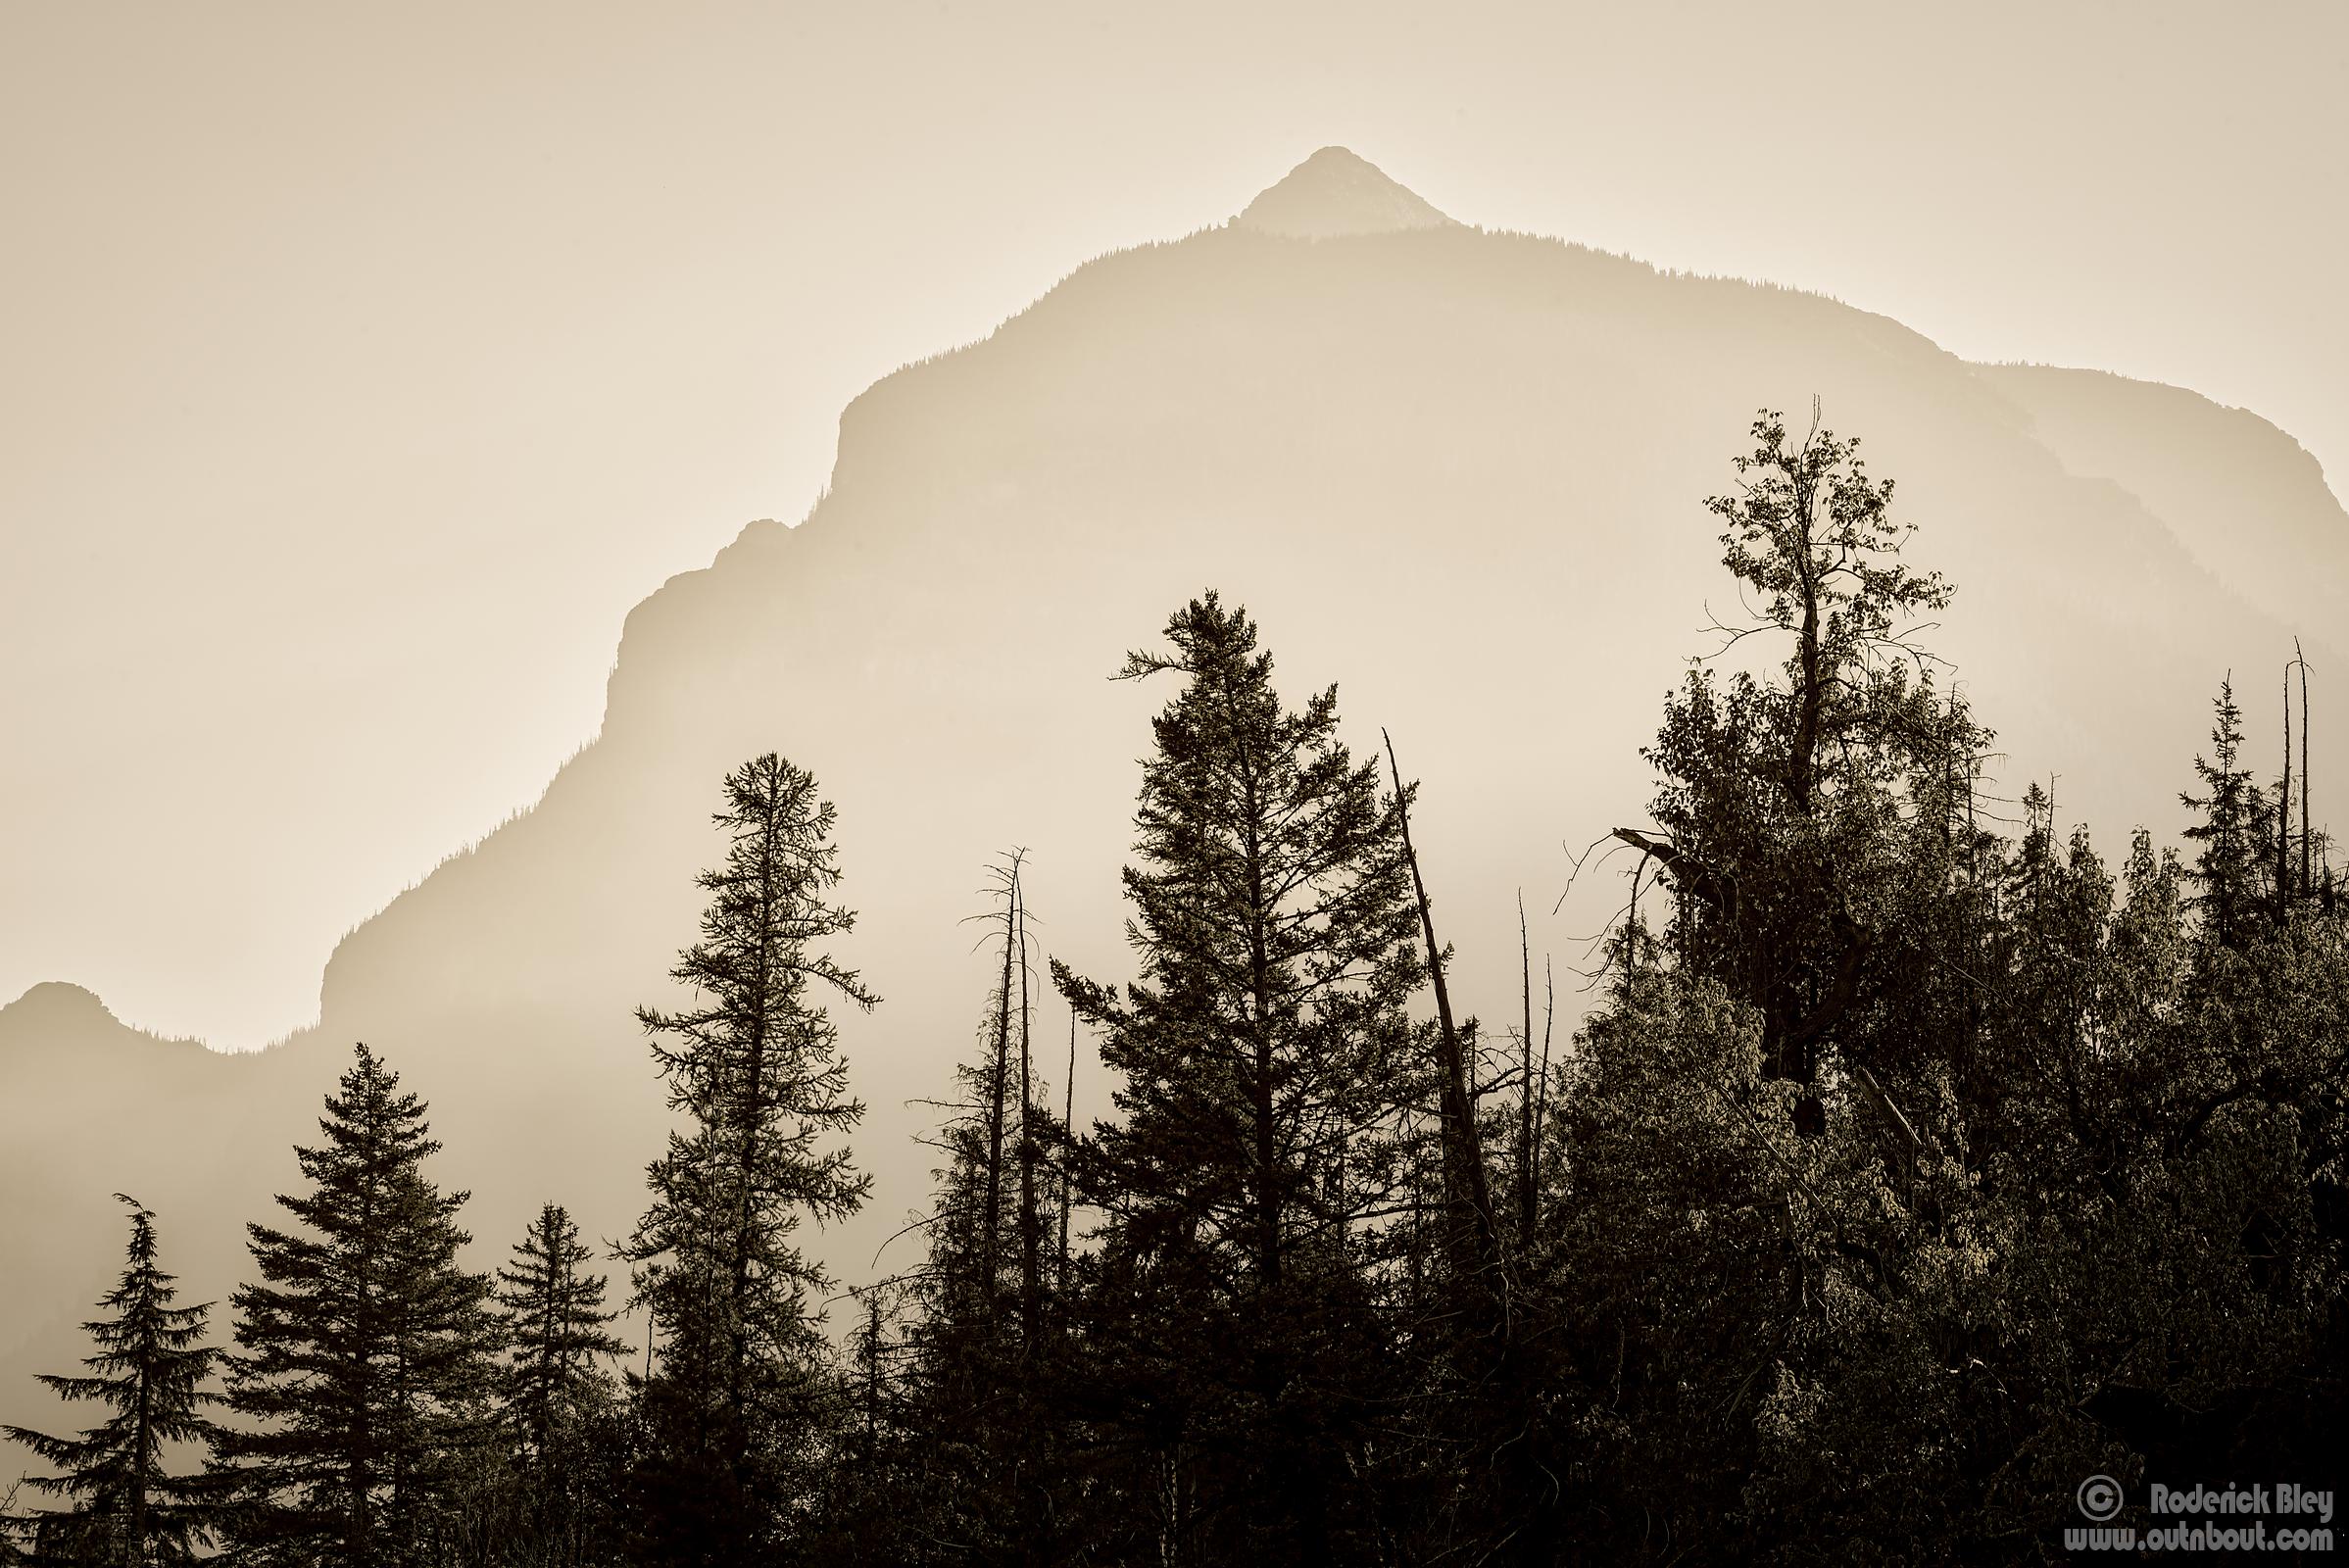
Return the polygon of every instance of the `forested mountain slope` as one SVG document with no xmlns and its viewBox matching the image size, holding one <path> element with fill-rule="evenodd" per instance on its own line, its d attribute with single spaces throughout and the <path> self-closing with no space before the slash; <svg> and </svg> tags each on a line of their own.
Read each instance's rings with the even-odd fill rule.
<svg viewBox="0 0 2349 1568">
<path fill-rule="evenodd" d="M 2275 679 L 2298 633 L 2319 670 L 2345 667 L 2325 641 L 2349 523 L 2303 453 L 2265 423 L 2136 382 L 1968 365 L 1892 320 L 1787 287 L 1679 275 L 1557 240 L 1418 221 L 1313 240 L 1236 223 L 1094 260 L 988 338 L 885 376 L 843 414 L 833 484 L 799 527 L 756 521 L 707 568 L 670 579 L 628 616 L 601 731 L 523 816 L 441 866 L 344 941 L 324 976 L 319 1024 L 257 1058 L 217 1058 L 134 1037 L 90 1007 L 16 1004 L 0 1029 L 0 1420 L 43 1414 L 28 1371 L 62 1364 L 116 1244 L 109 1194 L 129 1190 L 159 1213 L 193 1300 L 224 1297 L 244 1266 L 243 1228 L 292 1177 L 291 1143 L 313 1134 L 318 1093 L 364 1038 L 432 1103 L 445 1181 L 476 1193 L 465 1219 L 489 1256 L 554 1199 L 596 1240 L 626 1232 L 667 1119 L 632 1007 L 674 1003 L 665 972 L 694 933 L 722 775 L 764 750 L 809 769 L 839 808 L 844 898 L 862 917 L 839 951 L 884 1000 L 841 1024 L 876 1199 L 820 1249 L 853 1281 L 927 1190 L 930 1156 L 910 1142 L 976 1028 L 989 977 L 966 925 L 987 858 L 1023 844 L 1043 942 L 1084 974 L 1124 974 L 1117 875 L 1132 835 L 1134 769 L 1156 700 L 1106 678 L 1185 600 L 1210 585 L 1257 618 L 1292 697 L 1338 681 L 1347 736 L 1366 752 L 1386 725 L 1423 791 L 1414 820 L 1465 1009 L 1515 1005 L 1518 889 L 1576 1006 L 1570 964 L 1625 893 L 1621 880 L 1590 870 L 1553 919 L 1573 852 L 1642 816 L 1651 774 L 1639 756 L 1683 666 L 1739 621 L 1703 498 L 1729 489 L 1758 405 L 1861 436 L 1871 471 L 1898 479 L 1894 514 L 1918 528 L 1910 556 L 1959 588 L 1932 642 L 1999 737 L 2001 795 L 2056 774 L 2057 812 L 2118 847 L 2135 822 L 2172 834 L 2220 677 L 2233 668 L 2268 767 Z M 2323 722 L 2314 747 L 2320 818 L 2348 759 Z M 1079 1112 L 1106 1110 L 1101 1083 L 1080 1071 Z M 1350 226 L 1294 191 L 1323 232 Z"/>
</svg>

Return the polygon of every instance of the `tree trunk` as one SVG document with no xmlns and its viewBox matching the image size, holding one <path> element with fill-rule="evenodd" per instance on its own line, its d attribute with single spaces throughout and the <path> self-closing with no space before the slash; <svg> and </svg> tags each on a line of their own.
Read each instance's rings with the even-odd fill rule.
<svg viewBox="0 0 2349 1568">
<path fill-rule="evenodd" d="M 1014 900 L 1008 884 L 1004 893 L 1003 968 L 1000 987 L 996 1035 L 992 1051 L 988 1115 L 988 1150 L 985 1204 L 982 1218 L 981 1284 L 985 1309 L 991 1320 L 996 1314 L 997 1283 L 1000 1277 L 1000 1226 L 1007 1109 L 1011 986 L 1014 956 Z M 1016 878 L 1016 858 L 1006 877 Z"/>
<path fill-rule="evenodd" d="M 1037 1183 L 1037 1151 L 1032 1120 L 1031 1014 L 1023 893 L 1016 864 L 1012 877 L 1011 898 L 1016 914 L 1020 997 L 1019 1060 L 1020 1069 L 1019 1143 L 1022 1357 L 1027 1359 L 1038 1333 L 1042 1299 L 1040 1262 L 1041 1223 Z"/>
<path fill-rule="evenodd" d="M 1465 1237 L 1455 1244 L 1455 1261 L 1476 1269 L 1496 1260 L 1498 1240 L 1478 1132 L 1468 1096 L 1463 1054 L 1454 1022 L 1429 901 L 1409 832 L 1407 802 L 1391 739 L 1383 729 L 1395 785 L 1403 850 L 1411 874 L 1427 954 L 1427 964 L 1438 1004 L 1445 1162 L 1457 1197 L 1467 1207 Z"/>
</svg>

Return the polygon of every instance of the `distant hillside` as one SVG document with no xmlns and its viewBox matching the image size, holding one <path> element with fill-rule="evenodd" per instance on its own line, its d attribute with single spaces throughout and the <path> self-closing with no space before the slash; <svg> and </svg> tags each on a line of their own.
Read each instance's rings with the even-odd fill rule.
<svg viewBox="0 0 2349 1568">
<path fill-rule="evenodd" d="M 1678 276 L 1567 243 L 1417 221 L 1409 192 L 1363 184 L 1358 161 L 1322 160 L 1250 209 L 1312 215 L 1311 239 L 1241 223 L 1096 260 L 984 341 L 885 377 L 844 413 L 833 486 L 800 528 L 755 522 L 706 569 L 674 577 L 630 614 L 602 730 L 529 811 L 395 902 L 341 945 L 325 976 L 320 1026 L 258 1061 L 178 1055 L 86 1015 L 0 1030 L 0 1075 L 32 1037 L 75 1066 L 1 1080 L 0 1256 L 35 1259 L 0 1295 L 0 1421 L 33 1414 L 29 1369 L 61 1364 L 117 1239 L 107 1193 L 134 1186 L 199 1295 L 220 1293 L 236 1271 L 241 1222 L 263 1214 L 352 1039 L 367 1038 L 433 1102 L 444 1180 L 471 1190 L 484 1265 L 546 1198 L 569 1202 L 592 1237 L 624 1231 L 665 1121 L 631 1006 L 667 997 L 666 967 L 693 932 L 720 775 L 768 748 L 811 768 L 840 808 L 846 899 L 863 917 L 843 951 L 885 1000 L 841 1029 L 870 1118 L 856 1147 L 880 1181 L 868 1212 L 823 1245 L 852 1282 L 927 1190 L 929 1157 L 909 1141 L 971 1037 L 987 979 L 967 927 L 983 859 L 1015 843 L 1032 851 L 1031 898 L 1052 952 L 1101 979 L 1127 977 L 1116 890 L 1150 715 L 1168 693 L 1105 679 L 1183 599 L 1212 584 L 1255 613 L 1289 694 L 1337 681 L 1346 733 L 1367 750 L 1384 724 L 1425 789 L 1415 822 L 1466 1006 L 1514 1009 L 1518 889 L 1575 1008 L 1573 965 L 1625 888 L 1593 870 L 1553 919 L 1573 849 L 1642 817 L 1648 775 L 1638 754 L 1712 612 L 1737 615 L 1703 497 L 1728 488 L 1756 405 L 1824 412 L 1898 488 L 1917 562 L 1953 577 L 1959 599 L 1932 637 L 2002 740 L 2005 793 L 2055 772 L 2060 812 L 2119 850 L 2132 822 L 2171 831 L 2220 675 L 2234 667 L 2254 717 L 2297 629 L 2321 668 L 2348 668 L 2322 640 L 2349 574 L 2334 554 L 2349 521 L 2289 438 L 2181 393 L 2078 373 L 1972 367 L 1891 320 L 1787 288 Z M 2327 725 L 2318 731 L 2321 807 L 2348 760 Z M 2225 496 L 2256 499 L 2257 533 Z"/>
<path fill-rule="evenodd" d="M 2097 371 L 2027 366 L 1978 367 L 1978 372 L 2030 416 L 2034 436 L 2073 473 L 2119 482 L 2166 522 L 2199 563 L 2262 609 L 2305 633 L 2334 637 L 2349 620 L 2349 527 L 2317 461 L 2289 436 L 2249 411 L 2221 406 L 2191 391 Z"/>
<path fill-rule="evenodd" d="M 0 1008 L 0 1422 L 45 1413 L 47 1399 L 28 1380 L 30 1370 L 67 1370 L 59 1355 L 79 1356 L 77 1326 L 120 1268 L 122 1234 L 109 1195 L 125 1190 L 171 1218 L 164 1234 L 196 1299 L 224 1295 L 237 1276 L 232 1239 L 243 1219 L 264 1217 L 248 1203 L 251 1192 L 291 1157 L 273 1147 L 313 1129 L 275 1088 L 308 1088 L 293 1055 L 222 1055 L 189 1040 L 164 1040 L 122 1024 L 93 994 L 77 986 L 50 982 Z"/>
</svg>

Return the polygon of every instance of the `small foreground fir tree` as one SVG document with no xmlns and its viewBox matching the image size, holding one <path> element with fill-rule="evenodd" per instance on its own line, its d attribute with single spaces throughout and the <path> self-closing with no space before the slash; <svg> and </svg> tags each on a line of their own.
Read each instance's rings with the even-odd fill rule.
<svg viewBox="0 0 2349 1568">
<path fill-rule="evenodd" d="M 220 1479 L 233 1493 L 226 1533 L 238 1558 L 263 1563 L 394 1564 L 427 1560 L 449 1529 L 466 1458 L 483 1441 L 496 1325 L 485 1309 L 488 1281 L 460 1267 L 457 1253 L 470 1239 L 454 1220 L 467 1194 L 443 1195 L 421 1171 L 439 1145 L 428 1136 L 424 1105 L 364 1043 L 326 1106 L 321 1144 L 295 1150 L 310 1192 L 276 1199 L 304 1227 L 299 1232 L 248 1225 L 258 1282 L 236 1292 L 238 1352 L 229 1356 L 228 1404 L 248 1424 L 223 1433 L 218 1446 Z"/>
<path fill-rule="evenodd" d="M 526 1465 L 543 1464 L 558 1446 L 563 1426 L 575 1411 L 595 1401 L 612 1381 L 600 1361 L 625 1353 L 627 1346 L 607 1330 L 616 1313 L 604 1309 L 605 1276 L 580 1270 L 593 1254 L 580 1241 L 576 1225 L 563 1206 L 549 1201 L 514 1250 L 512 1263 L 498 1270 L 494 1292 L 511 1355 L 504 1379 L 502 1408 Z"/>
<path fill-rule="evenodd" d="M 2249 767 L 2240 764 L 2243 737 L 2240 709 L 2233 698 L 2229 676 L 2214 701 L 2213 757 L 2195 757 L 2194 767 L 2205 794 L 2180 793 L 2179 802 L 2199 814 L 2182 835 L 2199 846 L 2189 874 L 2198 891 L 2195 898 L 2220 948 L 2234 950 L 2244 946 L 2251 934 L 2252 916 L 2259 904 L 2262 861 L 2261 828 L 2270 808 Z"/>
<path fill-rule="evenodd" d="M 568 1565 L 600 1560 L 615 1543 L 615 1501 L 609 1485 L 625 1425 L 618 1385 L 607 1361 L 628 1348 L 608 1330 L 614 1314 L 604 1306 L 607 1283 L 602 1273 L 581 1268 L 593 1256 L 563 1206 L 550 1202 L 543 1207 L 497 1275 L 493 1292 L 510 1355 L 500 1379 L 499 1413 L 506 1435 L 501 1509 L 492 1510 L 506 1559 L 516 1564 Z"/>
<path fill-rule="evenodd" d="M 217 1399 L 201 1388 L 219 1351 L 204 1345 L 210 1304 L 175 1307 L 175 1277 L 158 1268 L 154 1215 L 132 1199 L 116 1195 L 131 1211 L 131 1233 L 122 1280 L 99 1303 L 107 1315 L 83 1324 L 99 1350 L 84 1360 L 85 1376 L 41 1375 L 39 1380 L 67 1400 L 103 1402 L 116 1413 L 77 1438 L 53 1437 L 19 1427 L 0 1428 L 10 1439 L 26 1446 L 61 1474 L 26 1479 L 41 1492 L 74 1499 L 71 1513 L 27 1518 L 39 1543 L 33 1561 L 48 1560 L 62 1544 L 71 1561 L 127 1565 L 192 1562 L 210 1540 L 211 1511 L 202 1475 L 171 1475 L 166 1468 L 166 1445 L 212 1441 L 218 1430 L 202 1411 Z"/>
</svg>

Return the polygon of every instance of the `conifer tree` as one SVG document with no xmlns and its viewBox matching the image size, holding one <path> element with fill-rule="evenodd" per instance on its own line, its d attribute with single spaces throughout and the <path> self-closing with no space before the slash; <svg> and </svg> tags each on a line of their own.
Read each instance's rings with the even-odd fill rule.
<svg viewBox="0 0 2349 1568">
<path fill-rule="evenodd" d="M 2198 890 L 2195 901 L 2221 948 L 2237 949 L 2248 940 L 2252 915 L 2256 906 L 2266 802 L 2249 766 L 2240 765 L 2243 737 L 2240 709 L 2233 699 L 2229 677 L 2214 701 L 2213 757 L 2195 757 L 2194 767 L 2206 793 L 2199 796 L 2181 792 L 2180 803 L 2199 813 L 2199 821 L 2184 830 L 2184 836 L 2199 846 L 2190 874 Z"/>
<path fill-rule="evenodd" d="M 427 1560 L 449 1529 L 465 1458 L 483 1442 L 497 1326 L 485 1307 L 489 1282 L 460 1266 L 459 1253 L 470 1239 L 455 1220 L 468 1194 L 442 1194 L 422 1169 L 439 1145 L 429 1137 L 425 1106 L 364 1043 L 325 1104 L 321 1143 L 295 1151 L 310 1191 L 276 1199 L 301 1227 L 247 1226 L 258 1281 L 235 1293 L 238 1350 L 228 1357 L 227 1404 L 246 1424 L 223 1432 L 217 1446 L 223 1484 L 235 1493 L 226 1527 L 237 1558 L 262 1563 L 310 1563 L 323 1558 L 364 1568 Z"/>
<path fill-rule="evenodd" d="M 610 1382 L 599 1359 L 624 1354 L 629 1348 L 607 1330 L 616 1313 L 604 1309 L 606 1278 L 580 1268 L 594 1254 L 580 1242 L 576 1225 L 563 1206 L 549 1201 L 514 1250 L 512 1263 L 498 1270 L 493 1294 L 503 1319 L 510 1356 L 501 1405 L 529 1464 L 546 1461 L 568 1415 L 590 1400 Z"/>
<path fill-rule="evenodd" d="M 637 1494 L 647 1555 L 663 1562 L 741 1562 L 779 1548 L 812 1485 L 805 1470 L 825 1398 L 821 1302 L 830 1279 L 792 1240 L 804 1217 L 826 1221 L 854 1212 L 870 1189 L 845 1148 L 818 1148 L 861 1119 L 819 987 L 868 1009 L 878 999 L 815 944 L 853 929 L 854 911 L 825 901 L 840 875 L 831 837 L 836 813 L 807 772 L 767 753 L 730 773 L 715 823 L 730 841 L 724 863 L 699 879 L 710 896 L 699 942 L 683 952 L 672 977 L 697 993 L 692 1011 L 639 1009 L 673 1106 L 687 1122 L 648 1172 L 653 1201 L 621 1252 L 634 1265 L 634 1301 L 651 1311 L 660 1356 L 641 1397 L 647 1452 Z"/>
<path fill-rule="evenodd" d="M 1018 990 L 1017 852 L 990 869 L 991 893 L 1001 907 L 973 917 L 992 928 L 987 940 L 1001 945 L 1001 975 L 990 988 L 979 1032 L 979 1054 L 954 1069 L 962 1098 L 943 1107 L 952 1113 L 935 1141 L 944 1157 L 932 1210 L 924 1223 L 929 1244 L 926 1261 L 911 1284 L 918 1314 L 912 1325 L 914 1411 L 933 1455 L 955 1470 L 954 1495 L 971 1505 L 939 1522 L 939 1534 L 983 1559 L 1000 1544 L 1010 1521 L 1002 1518 L 1003 1459 L 1008 1446 L 1004 1394 L 1010 1368 L 1010 1336 L 1005 1317 L 1007 1238 L 1017 1234 L 1019 1217 L 1006 1145 L 1022 1137 L 1013 1078 L 1021 1049 Z"/>
<path fill-rule="evenodd" d="M 1102 1060 L 1122 1075 L 1119 1123 L 1099 1128 L 1084 1165 L 1080 1198 L 1108 1211 L 1094 1316 L 1128 1423 L 1141 1429 L 1148 1456 L 1138 1479 L 1158 1511 L 1156 1549 L 1215 1560 L 1326 1560 L 1351 1527 L 1343 1493 L 1359 1468 L 1364 1401 L 1380 1396 L 1381 1341 L 1353 1228 L 1384 1200 L 1369 1149 L 1425 1091 L 1403 1004 L 1420 976 L 1395 798 L 1381 791 L 1375 761 L 1356 762 L 1338 738 L 1335 688 L 1291 710 L 1279 699 L 1253 623 L 1210 593 L 1174 613 L 1166 627 L 1172 650 L 1130 655 L 1123 678 L 1174 673 L 1185 683 L 1154 720 L 1155 753 L 1145 761 L 1137 822 L 1142 862 L 1123 873 L 1143 978 L 1119 992 L 1053 968 L 1079 1014 L 1103 1029 Z"/>
<path fill-rule="evenodd" d="M 37 1518 L 51 1539 L 71 1538 L 74 1561 L 133 1568 L 193 1561 L 212 1537 L 209 1491 L 200 1475 L 171 1475 L 166 1468 L 166 1445 L 213 1441 L 219 1430 L 203 1412 L 216 1398 L 201 1388 L 220 1352 L 204 1344 L 210 1305 L 175 1306 L 175 1277 L 159 1269 L 153 1214 L 127 1196 L 116 1195 L 131 1211 L 131 1230 L 123 1275 L 99 1303 L 106 1315 L 83 1324 L 98 1349 L 83 1361 L 87 1375 L 41 1375 L 39 1381 L 67 1400 L 102 1402 L 115 1414 L 76 1438 L 54 1437 L 11 1425 L 0 1430 L 62 1474 L 27 1479 L 37 1491 L 74 1499 L 69 1519 Z"/>
<path fill-rule="evenodd" d="M 1052 1560 L 1064 1509 L 1052 1496 L 1068 1479 L 1056 1443 L 1049 1393 L 1064 1372 L 1066 1267 L 1046 1268 L 1047 1210 L 1065 1195 L 1065 1159 L 1049 1159 L 1048 1151 L 1067 1149 L 1065 1114 L 1047 1109 L 1033 1046 L 1024 852 L 1014 851 L 989 869 L 996 908 L 970 918 L 989 926 L 988 944 L 1000 944 L 1000 976 L 990 988 L 976 1057 L 954 1069 L 962 1092 L 932 1144 L 945 1155 L 931 1213 L 920 1222 L 930 1241 L 926 1261 L 910 1280 L 901 1411 L 919 1447 L 923 1473 L 935 1479 L 922 1533 L 942 1554 L 972 1562 Z"/>
<path fill-rule="evenodd" d="M 514 1468 L 501 1524 L 520 1560 L 547 1564 L 580 1562 L 604 1531 L 611 1499 L 598 1491 L 612 1428 L 618 1414 L 617 1384 L 603 1362 L 630 1348 L 608 1331 L 614 1314 L 604 1307 L 605 1276 L 581 1268 L 593 1256 L 564 1207 L 549 1202 L 514 1246 L 511 1262 L 497 1271 L 493 1293 L 509 1353 L 499 1392 L 500 1415 L 513 1443 Z"/>
</svg>

